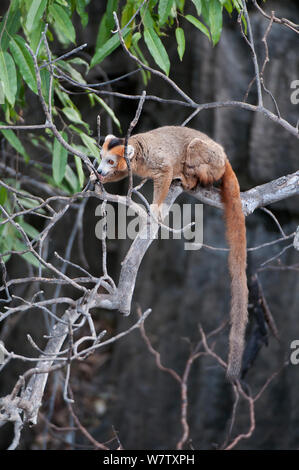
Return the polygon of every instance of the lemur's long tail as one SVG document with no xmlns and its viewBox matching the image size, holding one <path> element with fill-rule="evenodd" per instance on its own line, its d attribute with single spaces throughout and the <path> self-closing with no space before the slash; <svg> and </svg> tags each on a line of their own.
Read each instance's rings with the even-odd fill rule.
<svg viewBox="0 0 299 470">
<path fill-rule="evenodd" d="M 241 369 L 244 346 L 244 339 L 248 315 L 248 293 L 246 271 L 246 234 L 245 217 L 242 211 L 242 206 L 240 196 L 240 187 L 236 176 L 228 160 L 227 160 L 224 174 L 222 178 L 222 182 L 221 193 L 226 223 L 226 235 L 230 250 L 228 261 L 231 280 L 231 309 L 230 313 L 231 323 L 227 377 L 231 380 L 238 378 Z"/>
</svg>

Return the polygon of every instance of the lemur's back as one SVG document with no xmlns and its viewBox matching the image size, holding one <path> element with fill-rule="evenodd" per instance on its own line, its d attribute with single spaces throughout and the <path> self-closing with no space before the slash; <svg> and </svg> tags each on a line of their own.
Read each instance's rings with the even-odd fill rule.
<svg viewBox="0 0 299 470">
<path fill-rule="evenodd" d="M 215 144 L 216 143 L 205 134 L 197 130 L 191 128 L 178 126 L 165 126 L 146 132 L 134 135 L 129 140 L 133 142 L 137 140 L 145 144 L 149 153 L 152 149 L 157 154 L 157 147 L 160 152 L 170 153 L 174 156 L 181 155 L 181 152 L 184 151 L 192 139 L 198 138 L 211 144 Z"/>
<path fill-rule="evenodd" d="M 172 174 L 172 179 L 181 179 L 184 189 L 190 189 L 196 185 L 200 175 L 202 184 L 209 184 L 219 179 L 224 174 L 226 156 L 222 146 L 218 144 L 205 134 L 197 130 L 190 128 L 178 126 L 166 126 L 135 135 L 130 138 L 129 143 L 135 147 L 135 159 L 133 165 L 133 169 L 138 175 L 143 177 L 148 171 L 152 172 L 151 177 L 159 176 L 160 172 L 168 172 Z"/>
</svg>

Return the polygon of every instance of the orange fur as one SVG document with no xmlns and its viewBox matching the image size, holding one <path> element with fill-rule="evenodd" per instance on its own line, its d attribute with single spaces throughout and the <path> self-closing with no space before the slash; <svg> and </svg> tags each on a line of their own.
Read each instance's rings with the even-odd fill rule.
<svg viewBox="0 0 299 470">
<path fill-rule="evenodd" d="M 127 170 L 127 164 L 125 159 L 122 155 L 118 160 L 117 169 L 119 171 L 123 171 Z"/>
<path fill-rule="evenodd" d="M 227 376 L 231 379 L 238 377 L 241 369 L 241 364 L 244 345 L 244 338 L 247 321 L 248 295 L 246 271 L 246 238 L 245 217 L 242 210 L 242 205 L 240 197 L 240 190 L 237 178 L 228 160 L 227 159 L 222 182 L 221 193 L 224 206 L 224 212 L 226 223 L 226 234 L 230 250 L 228 261 L 231 280 L 231 310 L 230 314 L 231 320 L 230 343 Z"/>
</svg>

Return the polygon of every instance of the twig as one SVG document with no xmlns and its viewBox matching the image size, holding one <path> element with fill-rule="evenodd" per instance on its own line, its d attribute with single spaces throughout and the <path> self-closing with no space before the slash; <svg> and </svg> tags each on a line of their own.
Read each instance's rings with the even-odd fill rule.
<svg viewBox="0 0 299 470">
<path fill-rule="evenodd" d="M 264 75 L 265 69 L 270 60 L 269 57 L 269 50 L 267 40 L 269 34 L 273 24 L 273 18 L 274 12 L 272 12 L 271 17 L 271 19 L 268 26 L 262 39 L 263 44 L 264 42 L 265 52 L 265 57 L 263 65 L 261 71 L 260 76 L 260 80 L 264 90 L 271 98 L 273 102 L 276 109 L 276 113 L 280 119 L 281 116 L 277 102 L 274 97 L 271 91 L 265 86 Z"/>
<path fill-rule="evenodd" d="M 270 216 L 275 222 L 283 238 L 286 238 L 286 235 L 283 230 L 279 222 L 275 216 L 269 209 L 263 207 L 259 208 L 266 213 L 270 215 Z"/>
<path fill-rule="evenodd" d="M 247 40 L 248 45 L 249 44 L 252 54 L 255 72 L 255 80 L 257 85 L 258 99 L 258 106 L 261 107 L 263 106 L 263 101 L 262 92 L 258 62 L 255 50 L 254 41 L 252 32 L 251 23 L 248 13 L 247 9 L 246 0 L 242 0 L 243 10 L 244 16 L 246 21 L 248 32 L 248 36 L 249 40 Z"/>
<path fill-rule="evenodd" d="M 128 129 L 125 137 L 124 150 L 124 157 L 126 161 L 128 169 L 129 175 L 129 181 L 128 198 L 130 199 L 132 194 L 133 184 L 133 177 L 130 159 L 128 158 L 127 153 L 128 141 L 130 137 L 133 130 L 137 124 L 141 114 L 145 99 L 146 93 L 144 90 L 139 101 L 135 116 L 131 122 Z"/>
<path fill-rule="evenodd" d="M 45 63 L 39 67 L 40 70 L 46 67 L 52 66 L 52 65 L 58 61 L 65 59 L 75 54 L 83 49 L 87 47 L 87 45 L 89 44 L 85 43 L 60 56 L 54 59 L 49 58 L 49 61 Z"/>
<path fill-rule="evenodd" d="M 84 426 L 83 426 L 78 417 L 75 413 L 73 407 L 70 403 L 74 403 L 73 394 L 70 390 L 70 393 L 73 401 L 68 403 L 68 408 L 70 412 L 70 413 L 74 420 L 78 428 L 81 432 L 87 439 L 90 443 L 91 442 L 96 449 L 107 450 L 111 450 L 103 444 L 94 439 Z"/>
<path fill-rule="evenodd" d="M 294 23 L 289 20 L 285 18 L 279 18 L 274 15 L 274 12 L 271 12 L 271 16 L 266 13 L 260 6 L 257 2 L 256 0 L 252 0 L 255 6 L 262 15 L 266 18 L 270 20 L 273 18 L 273 22 L 280 24 L 290 29 L 296 33 L 299 34 L 299 25 Z"/>
<path fill-rule="evenodd" d="M 261 264 L 260 266 L 262 267 L 274 260 L 278 258 L 289 249 L 293 247 L 293 244 L 291 244 L 286 246 L 279 252 L 279 253 L 267 260 L 262 263 Z"/>
</svg>

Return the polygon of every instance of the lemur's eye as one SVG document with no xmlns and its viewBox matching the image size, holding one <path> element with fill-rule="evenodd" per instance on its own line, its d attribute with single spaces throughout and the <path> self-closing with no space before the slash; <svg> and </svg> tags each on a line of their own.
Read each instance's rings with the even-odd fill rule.
<svg viewBox="0 0 299 470">
<path fill-rule="evenodd" d="M 114 163 L 114 161 L 110 159 L 109 161 L 108 159 L 108 164 L 111 165 L 115 164 Z"/>
</svg>

